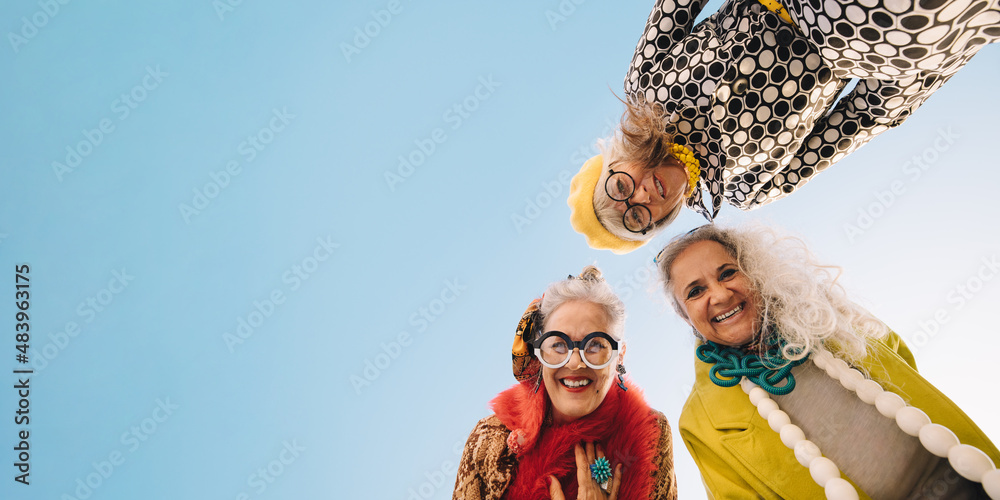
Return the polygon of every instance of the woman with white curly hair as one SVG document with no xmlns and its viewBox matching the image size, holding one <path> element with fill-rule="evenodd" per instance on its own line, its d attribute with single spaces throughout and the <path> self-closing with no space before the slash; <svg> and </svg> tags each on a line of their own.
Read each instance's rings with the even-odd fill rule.
<svg viewBox="0 0 1000 500">
<path fill-rule="evenodd" d="M 836 280 L 838 268 L 818 264 L 800 239 L 781 236 L 769 228 L 725 229 L 707 224 L 671 241 L 655 259 L 668 299 L 701 341 L 696 349 L 696 382 L 679 418 L 680 432 L 700 471 L 710 498 L 823 499 L 1000 498 L 1000 453 L 986 435 L 952 402 L 917 373 L 913 356 L 901 339 L 874 316 L 850 300 Z"/>
</svg>

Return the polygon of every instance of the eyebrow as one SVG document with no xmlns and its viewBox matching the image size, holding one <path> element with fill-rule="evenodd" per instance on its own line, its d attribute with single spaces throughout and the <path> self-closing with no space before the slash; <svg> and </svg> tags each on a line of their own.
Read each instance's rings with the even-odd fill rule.
<svg viewBox="0 0 1000 500">
<path fill-rule="evenodd" d="M 687 286 L 682 290 L 687 291 L 701 280 L 701 278 L 698 278 L 687 285 Z M 735 264 L 729 263 L 728 262 L 719 266 L 716 270 L 716 272 L 720 272 L 722 270 L 727 266 L 733 265 Z"/>
</svg>

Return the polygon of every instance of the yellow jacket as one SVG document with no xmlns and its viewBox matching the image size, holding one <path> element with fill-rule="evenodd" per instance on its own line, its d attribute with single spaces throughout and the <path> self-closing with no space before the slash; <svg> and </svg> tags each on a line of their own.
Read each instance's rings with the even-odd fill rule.
<svg viewBox="0 0 1000 500">
<path fill-rule="evenodd" d="M 709 380 L 709 364 L 695 360 L 696 382 L 679 418 L 680 435 L 700 470 L 710 499 L 813 499 L 825 497 L 823 491 L 810 476 L 809 470 L 798 463 L 793 452 L 782 443 L 779 436 L 760 415 L 739 386 L 724 388 L 716 385 Z M 894 332 L 882 340 L 871 342 L 868 355 L 859 366 L 886 389 L 895 392 L 911 405 L 923 410 L 933 422 L 946 426 L 954 432 L 962 443 L 974 446 L 986 453 L 996 464 L 1000 464 L 1000 452 L 980 429 L 955 404 L 917 373 L 912 353 Z M 860 491 L 861 499 L 871 499 Z"/>
</svg>

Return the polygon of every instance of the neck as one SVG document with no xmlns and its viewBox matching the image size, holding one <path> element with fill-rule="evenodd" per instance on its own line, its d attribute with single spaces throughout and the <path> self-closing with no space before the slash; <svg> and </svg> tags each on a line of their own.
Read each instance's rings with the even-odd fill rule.
<svg viewBox="0 0 1000 500">
<path fill-rule="evenodd" d="M 552 410 L 552 423 L 555 425 L 561 425 L 569 423 L 577 419 L 564 415 L 554 408 Z"/>
</svg>

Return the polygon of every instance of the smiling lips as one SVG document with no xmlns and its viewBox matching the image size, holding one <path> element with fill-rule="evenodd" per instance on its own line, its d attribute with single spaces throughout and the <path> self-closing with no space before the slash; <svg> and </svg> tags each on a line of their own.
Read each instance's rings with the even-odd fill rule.
<svg viewBox="0 0 1000 500">
<path fill-rule="evenodd" d="M 713 322 L 720 323 L 725 321 L 743 310 L 744 303 L 741 303 L 734 308 L 724 313 L 717 316 L 712 319 Z"/>
<path fill-rule="evenodd" d="M 653 176 L 653 180 L 656 190 L 658 194 L 661 199 L 665 197 L 665 192 L 661 182 L 660 181 L 656 176 Z"/>
<path fill-rule="evenodd" d="M 560 379 L 560 383 L 564 389 L 570 392 L 580 392 L 584 390 L 592 383 L 591 379 L 584 377 L 568 377 Z"/>
</svg>

